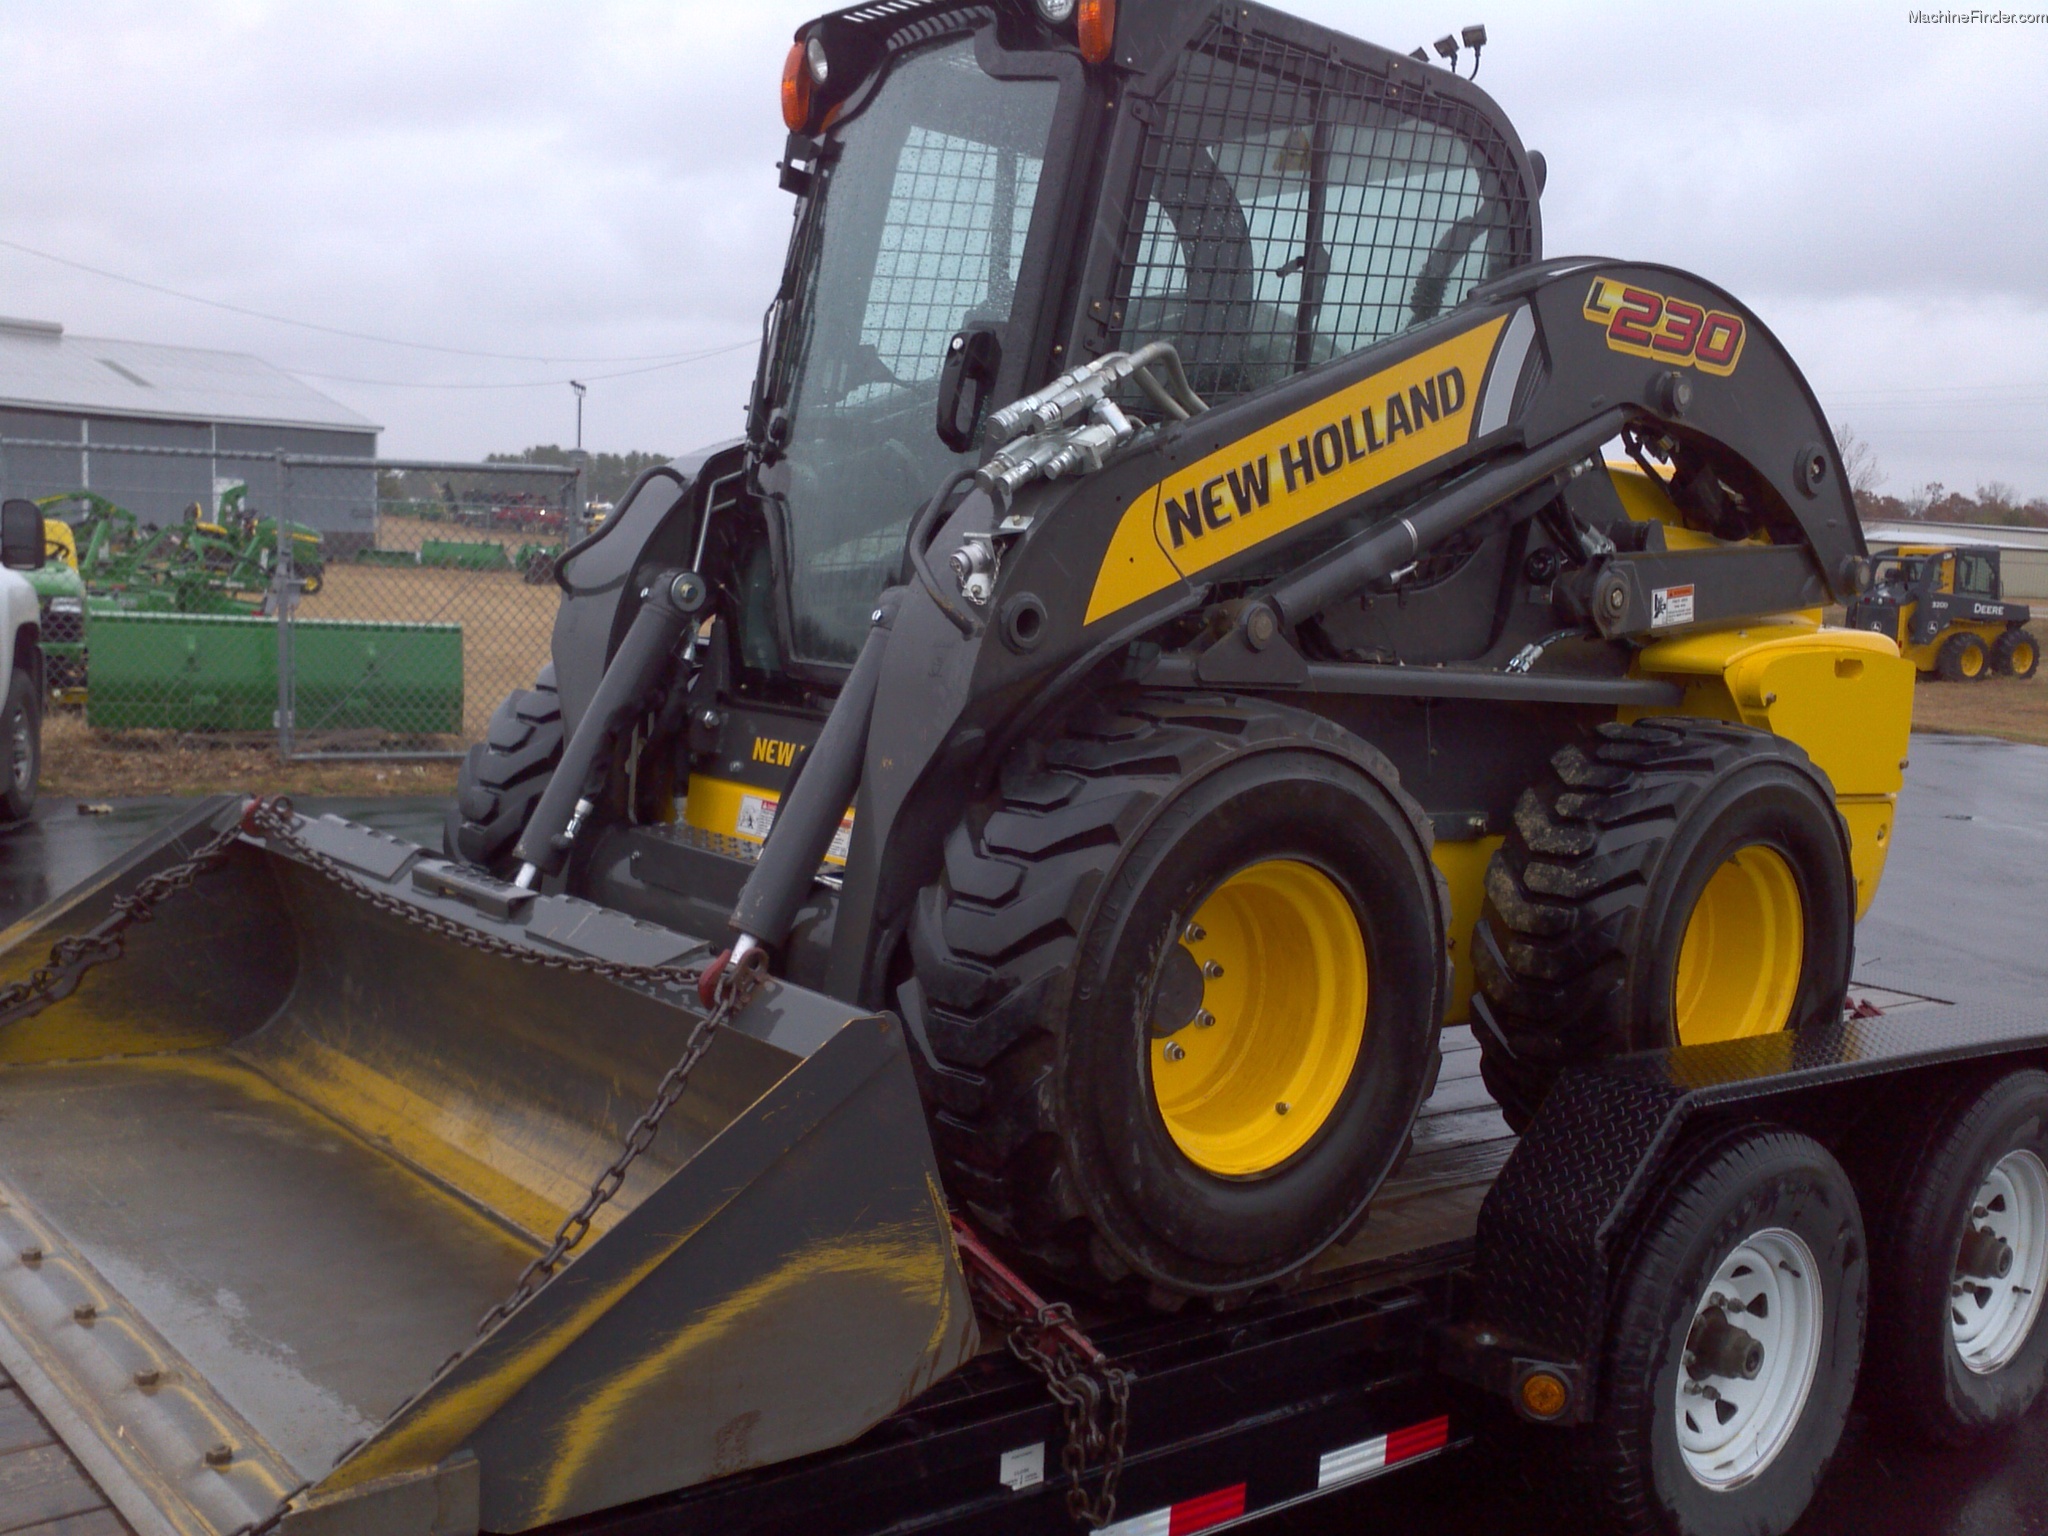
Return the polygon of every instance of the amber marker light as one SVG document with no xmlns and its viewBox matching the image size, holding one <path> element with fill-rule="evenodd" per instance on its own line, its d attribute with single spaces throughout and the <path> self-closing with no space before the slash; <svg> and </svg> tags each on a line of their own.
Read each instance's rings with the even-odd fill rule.
<svg viewBox="0 0 2048 1536">
<path fill-rule="evenodd" d="M 1519 1392 L 1523 1408 L 1531 1417 L 1540 1420 L 1549 1420 L 1558 1417 L 1566 1408 L 1569 1395 L 1566 1385 L 1559 1377 L 1548 1371 L 1532 1371 L 1520 1384 Z"/>
<path fill-rule="evenodd" d="M 791 47 L 786 59 L 781 81 L 781 105 L 786 127 L 792 132 L 803 132 L 809 125 L 812 104 L 813 76 L 805 40 L 799 38 Z"/>
<path fill-rule="evenodd" d="M 1116 14 L 1116 0 L 1079 0 L 1077 22 L 1079 48 L 1085 60 L 1091 64 L 1100 64 L 1109 58 L 1113 48 Z"/>
</svg>

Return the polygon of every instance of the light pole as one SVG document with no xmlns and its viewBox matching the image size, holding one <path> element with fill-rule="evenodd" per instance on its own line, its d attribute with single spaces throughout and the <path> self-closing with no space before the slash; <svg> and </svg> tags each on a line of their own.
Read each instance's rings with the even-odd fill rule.
<svg viewBox="0 0 2048 1536">
<path fill-rule="evenodd" d="M 570 385 L 575 394 L 576 404 L 576 449 L 580 452 L 582 447 L 583 405 L 586 388 L 584 383 L 571 379 Z"/>
</svg>

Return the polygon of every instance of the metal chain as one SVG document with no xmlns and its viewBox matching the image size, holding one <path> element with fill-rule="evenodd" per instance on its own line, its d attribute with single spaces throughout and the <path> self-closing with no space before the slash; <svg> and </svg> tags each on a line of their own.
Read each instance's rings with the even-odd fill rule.
<svg viewBox="0 0 2048 1536">
<path fill-rule="evenodd" d="M 244 830 L 239 822 L 222 831 L 192 855 L 143 879 L 131 894 L 114 897 L 112 914 L 84 933 L 67 936 L 54 942 L 48 960 L 25 979 L 0 987 L 0 1027 L 31 1017 L 74 991 L 88 971 L 123 954 L 126 929 L 150 921 L 161 902 L 193 885 L 198 876 L 220 865 Z"/>
<path fill-rule="evenodd" d="M 1114 1519 L 1117 1487 L 1125 1462 L 1131 1373 L 1112 1365 L 1080 1330 L 1068 1303 L 1046 1303 L 996 1259 L 956 1218 L 955 1229 L 974 1301 L 1005 1330 L 1007 1348 L 1025 1366 L 1039 1376 L 1062 1411 L 1067 1437 L 1060 1457 L 1068 1482 L 1065 1502 L 1070 1517 L 1085 1529 L 1100 1530 Z M 1092 1500 L 1084 1482 L 1091 1461 L 1102 1464 L 1102 1483 Z M 1109 1405 L 1108 1424 L 1102 1423 L 1103 1402 Z"/>
</svg>

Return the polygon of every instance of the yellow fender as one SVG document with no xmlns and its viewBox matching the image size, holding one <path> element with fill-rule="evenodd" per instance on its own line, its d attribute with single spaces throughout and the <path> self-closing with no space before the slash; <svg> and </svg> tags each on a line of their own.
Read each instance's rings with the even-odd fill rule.
<svg viewBox="0 0 2048 1536">
<path fill-rule="evenodd" d="M 1684 703 L 1669 709 L 1629 709 L 1620 714 L 1625 721 L 1667 714 L 1725 719 L 1768 731 L 1799 744 L 1828 777 L 1851 838 L 1859 920 L 1876 894 L 1888 849 L 1910 736 L 1915 670 L 1892 639 L 1875 633 L 1827 627 L 1807 616 L 1793 616 L 1739 629 L 1690 634 L 1652 643 L 1639 655 L 1634 670 L 1641 676 L 1666 678 L 1685 687 Z"/>
</svg>

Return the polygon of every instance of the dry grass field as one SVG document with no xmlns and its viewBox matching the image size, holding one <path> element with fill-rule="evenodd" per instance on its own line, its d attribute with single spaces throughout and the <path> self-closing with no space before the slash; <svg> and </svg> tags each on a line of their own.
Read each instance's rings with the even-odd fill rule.
<svg viewBox="0 0 2048 1536">
<path fill-rule="evenodd" d="M 1991 676 L 1971 682 L 1953 684 L 1923 679 L 1915 691 L 1914 730 L 1929 732 L 1954 732 L 2048 745 L 2048 668 L 2027 680 Z M 2048 644 L 2047 626 L 2037 624 L 2029 627 Z"/>
<path fill-rule="evenodd" d="M 527 543 L 561 545 L 567 541 L 562 533 L 484 528 L 450 521 L 435 521 L 379 514 L 376 523 L 377 548 L 391 550 L 418 550 L 426 539 L 458 542 L 496 542 L 510 552 Z"/>
<path fill-rule="evenodd" d="M 55 710 L 44 722 L 43 798 L 92 802 L 128 797 L 233 792 L 294 795 L 452 795 L 458 766 L 453 762 L 278 762 L 274 737 L 220 736 L 157 731 L 108 732 L 89 729 L 79 708 Z"/>
</svg>

